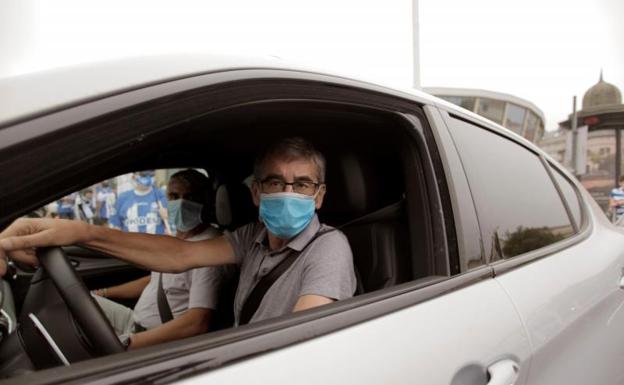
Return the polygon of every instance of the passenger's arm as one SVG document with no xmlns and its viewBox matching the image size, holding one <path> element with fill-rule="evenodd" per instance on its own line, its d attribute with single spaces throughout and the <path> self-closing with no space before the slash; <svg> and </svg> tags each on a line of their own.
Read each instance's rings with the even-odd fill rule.
<svg viewBox="0 0 624 385">
<path fill-rule="evenodd" d="M 190 242 L 167 236 L 124 232 L 117 230 L 88 224 L 81 221 L 22 218 L 17 220 L 0 234 L 0 273 L 4 274 L 6 268 L 4 257 L 8 255 L 19 261 L 34 265 L 38 264 L 33 248 L 45 246 L 61 246 L 78 244 L 110 254 L 130 263 L 141 266 L 151 271 L 170 272 L 176 273 L 203 266 L 214 266 L 235 263 L 234 249 L 224 237 L 195 242 Z"/>
<path fill-rule="evenodd" d="M 304 295 L 299 297 L 293 309 L 293 312 L 297 312 L 324 305 L 334 302 L 334 300 L 330 298 L 322 296 L 316 295 Z"/>
<path fill-rule="evenodd" d="M 135 349 L 156 344 L 180 339 L 204 333 L 208 331 L 212 309 L 200 308 L 191 308 L 179 317 L 147 331 L 131 335 L 131 343 L 127 349 Z"/>
<path fill-rule="evenodd" d="M 97 295 L 108 298 L 131 299 L 139 298 L 145 288 L 149 283 L 152 275 L 148 275 L 138 279 L 122 284 L 106 288 L 99 289 L 95 291 Z"/>
</svg>

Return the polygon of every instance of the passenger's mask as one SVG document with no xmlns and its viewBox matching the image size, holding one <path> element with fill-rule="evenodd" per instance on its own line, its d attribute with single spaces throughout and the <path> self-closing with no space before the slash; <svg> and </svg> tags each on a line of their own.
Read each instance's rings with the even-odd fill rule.
<svg viewBox="0 0 624 385">
<path fill-rule="evenodd" d="M 143 186 L 145 186 L 147 187 L 152 185 L 153 183 L 153 178 L 150 176 L 137 176 L 136 179 L 137 183 Z"/>
<path fill-rule="evenodd" d="M 179 199 L 177 200 L 169 201 L 167 207 L 169 219 L 175 226 L 179 230 L 183 232 L 189 231 L 200 225 L 202 223 L 201 216 L 203 205 L 199 203 L 183 199 Z"/>
<path fill-rule="evenodd" d="M 315 203 L 314 196 L 310 196 L 291 192 L 279 192 L 281 193 L 264 194 L 260 194 L 259 216 L 269 231 L 280 239 L 291 239 L 304 230 L 313 218 L 315 210 Z"/>
</svg>

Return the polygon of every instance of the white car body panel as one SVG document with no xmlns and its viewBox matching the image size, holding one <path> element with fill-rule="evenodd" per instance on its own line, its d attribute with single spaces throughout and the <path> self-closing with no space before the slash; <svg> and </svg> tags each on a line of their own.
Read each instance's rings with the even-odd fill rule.
<svg viewBox="0 0 624 385">
<path fill-rule="evenodd" d="M 533 362 L 529 376 L 529 385 L 564 384 L 624 384 L 624 334 L 624 291 L 619 287 L 624 271 L 624 238 L 603 219 L 604 215 L 594 209 L 589 219 L 593 222 L 590 236 L 581 242 L 557 253 L 516 268 L 496 278 L 507 291 L 521 314 L 528 331 L 534 351 Z"/>
<path fill-rule="evenodd" d="M 491 278 L 471 286 L 391 314 L 331 334 L 218 369 L 181 382 L 186 385 L 225 384 L 375 384 L 457 384 L 466 383 L 459 377 L 452 381 L 459 370 L 470 364 L 486 367 L 504 358 L 512 358 L 520 364 L 520 377 L 515 385 L 523 385 L 529 368 L 530 347 L 517 313 L 498 283 Z"/>
</svg>

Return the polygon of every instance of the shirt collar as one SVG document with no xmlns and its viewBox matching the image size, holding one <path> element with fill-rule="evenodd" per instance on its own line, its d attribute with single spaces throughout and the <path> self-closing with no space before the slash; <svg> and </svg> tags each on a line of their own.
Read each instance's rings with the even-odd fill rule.
<svg viewBox="0 0 624 385">
<path fill-rule="evenodd" d="M 284 246 L 297 251 L 301 251 L 309 242 L 316 234 L 320 229 L 320 222 L 316 213 L 315 213 L 312 219 L 306 228 L 300 233 L 292 239 Z M 266 227 L 262 223 L 262 228 L 256 237 L 254 242 L 260 244 L 264 244 L 267 239 L 267 232 Z M 281 250 L 277 250 L 274 252 L 278 252 Z"/>
</svg>

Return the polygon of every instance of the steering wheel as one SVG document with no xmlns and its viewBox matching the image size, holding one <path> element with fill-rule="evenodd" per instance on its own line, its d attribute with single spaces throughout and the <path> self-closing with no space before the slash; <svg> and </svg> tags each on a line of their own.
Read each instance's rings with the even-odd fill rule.
<svg viewBox="0 0 624 385">
<path fill-rule="evenodd" d="M 41 264 L 51 279 L 76 322 L 99 356 L 122 352 L 125 350 L 105 315 L 92 297 L 87 288 L 76 272 L 62 248 L 58 247 L 50 247 L 37 249 L 37 255 Z"/>
</svg>

